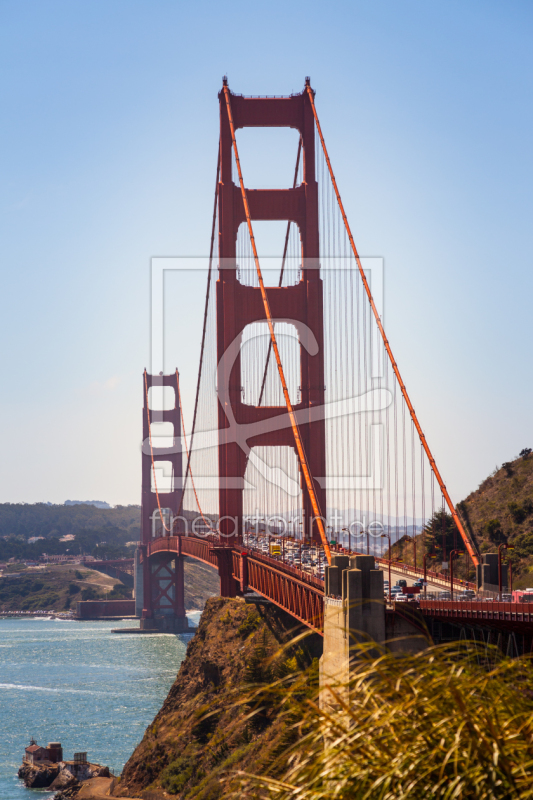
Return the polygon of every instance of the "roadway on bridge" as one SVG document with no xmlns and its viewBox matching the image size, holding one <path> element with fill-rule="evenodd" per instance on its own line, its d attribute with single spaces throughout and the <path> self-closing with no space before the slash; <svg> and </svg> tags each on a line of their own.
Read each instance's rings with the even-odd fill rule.
<svg viewBox="0 0 533 800">
<path fill-rule="evenodd" d="M 284 554 L 282 561 L 319 577 L 323 576 L 319 569 L 324 567 L 326 563 L 322 549 L 316 546 L 309 549 L 300 548 L 296 542 L 286 542 L 285 546 L 278 540 Z M 391 589 L 399 579 L 407 579 L 407 585 L 411 587 L 416 579 L 414 572 L 407 565 L 403 568 L 391 565 Z M 267 556 L 269 544 L 275 540 L 268 541 L 267 537 L 259 536 L 249 536 L 245 538 L 245 545 L 251 550 Z M 445 583 L 444 579 L 436 580 L 428 575 L 427 584 L 427 591 L 432 593 L 436 592 L 449 591 L 449 581 Z M 383 570 L 384 580 L 388 580 L 388 565 L 385 560 L 376 565 Z M 460 587 L 455 582 L 455 591 L 461 591 Z M 305 558 L 309 558 L 310 563 L 306 564 Z"/>
<path fill-rule="evenodd" d="M 391 588 L 396 584 L 399 579 L 405 579 L 408 586 L 412 586 L 416 578 L 398 568 L 391 566 Z M 447 587 L 441 582 L 437 582 L 428 576 L 427 583 L 427 592 L 435 592 L 450 591 L 449 581 Z M 384 576 L 384 580 L 388 580 L 388 566 L 385 562 L 379 565 L 383 572 Z M 461 591 L 461 589 L 455 585 L 454 591 Z"/>
</svg>

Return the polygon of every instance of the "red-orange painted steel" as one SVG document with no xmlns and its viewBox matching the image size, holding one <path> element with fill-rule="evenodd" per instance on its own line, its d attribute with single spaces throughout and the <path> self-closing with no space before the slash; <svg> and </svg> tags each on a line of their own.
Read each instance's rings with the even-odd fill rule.
<svg viewBox="0 0 533 800">
<path fill-rule="evenodd" d="M 290 397 L 279 351 L 269 302 L 265 287 L 254 236 L 251 216 L 247 193 L 244 183 L 236 139 L 229 88 L 224 84 L 225 100 L 233 147 L 248 230 L 253 253 L 264 310 L 270 333 L 270 343 L 273 349 L 286 406 L 290 421 L 299 462 L 300 471 L 304 478 L 314 516 L 328 563 L 332 563 L 329 545 L 326 535 L 324 520 L 321 515 L 326 513 L 326 508 L 322 511 L 319 505 L 314 486 L 314 480 L 303 444 Z M 299 151 L 301 145 L 300 138 Z"/>
<path fill-rule="evenodd" d="M 221 530 L 230 546 L 242 537 L 243 489 L 225 487 L 224 478 L 243 479 L 247 460 L 246 452 L 234 439 L 228 440 L 229 416 L 239 425 L 254 423 L 258 432 L 244 446 L 296 446 L 292 427 L 281 424 L 278 430 L 270 432 L 268 423 L 276 417 L 288 417 L 286 407 L 253 407 L 242 403 L 239 354 L 232 365 L 225 366 L 222 357 L 248 324 L 265 320 L 265 309 L 260 289 L 240 284 L 236 274 L 236 242 L 239 225 L 247 219 L 241 190 L 234 182 L 232 172 L 232 138 L 225 93 L 219 93 L 220 105 L 219 263 L 219 279 L 217 283 L 217 350 L 219 366 L 217 378 L 218 387 L 229 386 L 228 411 L 219 402 L 219 472 L 221 483 L 219 493 Z M 284 98 L 248 98 L 230 93 L 234 127 L 287 126 L 296 128 L 301 133 L 304 156 L 302 185 L 293 189 L 273 190 L 246 190 L 251 220 L 291 220 L 298 225 L 302 244 L 303 268 L 302 280 L 296 285 L 288 287 L 267 287 L 266 292 L 272 317 L 308 326 L 319 346 L 316 355 L 311 356 L 305 348 L 300 348 L 301 402 L 294 406 L 294 412 L 324 405 L 324 351 L 322 283 L 319 272 L 318 188 L 315 176 L 315 129 L 313 115 L 307 92 Z M 326 475 L 325 424 L 323 419 L 298 426 L 311 475 L 322 478 Z M 304 533 L 320 541 L 311 501 L 306 492 L 304 498 Z M 325 515 L 326 505 L 325 490 L 315 480 L 314 487 L 319 507 Z M 232 537 L 234 518 L 238 521 L 237 536 Z"/>
<path fill-rule="evenodd" d="M 473 620 L 491 622 L 521 623 L 525 627 L 533 627 L 533 604 L 525 603 L 514 603 L 486 601 L 431 601 L 420 600 L 420 609 L 425 615 L 453 620 Z"/>
<path fill-rule="evenodd" d="M 323 599 L 324 595 L 323 590 L 311 585 L 281 571 L 276 569 L 253 556 L 248 556 L 248 586 L 266 597 L 316 632 L 322 632 L 324 608 Z"/>
<path fill-rule="evenodd" d="M 161 510 L 169 509 L 173 517 L 177 516 L 181 492 L 174 489 L 169 492 L 151 491 L 151 472 L 155 470 L 158 461 L 171 461 L 175 486 L 180 486 L 182 475 L 182 454 L 177 448 L 170 452 L 152 445 L 150 428 L 152 423 L 167 422 L 171 423 L 175 432 L 180 431 L 180 414 L 177 381 L 177 374 L 167 375 L 150 375 L 145 371 L 143 375 L 143 428 L 141 538 L 140 549 L 143 556 L 147 555 L 155 528 L 161 518 Z M 175 615 L 185 618 L 183 562 L 178 558 L 175 564 L 168 562 L 166 567 L 162 566 L 160 555 L 152 564 L 149 558 L 143 557 L 143 619 L 149 619 L 168 610 L 168 599 Z M 175 401 L 172 408 L 165 410 L 150 410 L 148 406 L 149 389 L 156 386 L 171 387 L 174 391 Z M 167 595 L 164 590 L 168 585 L 168 579 L 174 586 L 174 592 Z M 161 521 L 163 529 L 167 529 L 167 525 Z M 163 575 L 164 571 L 170 575 Z"/>
<path fill-rule="evenodd" d="M 221 596 L 235 596 L 237 585 L 242 593 L 248 590 L 257 592 L 318 633 L 322 633 L 323 623 L 323 581 L 267 556 L 263 556 L 240 546 L 233 548 L 221 546 L 215 538 L 202 539 L 182 535 L 158 538 L 149 543 L 146 548 L 147 562 L 152 554 L 165 551 L 174 552 L 197 559 L 217 569 L 221 577 Z"/>
<path fill-rule="evenodd" d="M 237 586 L 242 594 L 250 589 L 260 594 L 318 633 L 322 633 L 324 612 L 324 586 L 323 581 L 296 568 L 241 546 L 233 548 L 220 546 L 217 537 L 201 538 L 182 535 L 155 539 L 147 545 L 146 556 L 163 551 L 168 551 L 198 559 L 221 572 L 221 592 L 223 596 L 235 596 Z M 505 603 L 481 601 L 432 601 L 423 599 L 414 607 L 420 610 L 423 616 L 443 619 L 453 622 L 468 621 L 492 627 L 518 630 L 528 635 L 533 632 L 533 603 Z M 396 613 L 403 613 L 401 608 L 397 606 Z"/>
</svg>

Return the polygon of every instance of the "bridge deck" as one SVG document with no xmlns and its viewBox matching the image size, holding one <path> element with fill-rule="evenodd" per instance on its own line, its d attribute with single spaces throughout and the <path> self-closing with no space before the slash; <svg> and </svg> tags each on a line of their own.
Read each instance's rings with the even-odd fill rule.
<svg viewBox="0 0 533 800">
<path fill-rule="evenodd" d="M 221 552 L 230 553 L 230 564 L 231 576 L 243 592 L 250 590 L 258 593 L 289 613 L 314 631 L 322 633 L 324 609 L 324 583 L 321 578 L 309 572 L 248 547 L 222 547 L 217 537 L 199 538 L 184 536 L 171 536 L 155 539 L 149 543 L 146 551 L 148 556 L 155 552 L 168 551 L 194 558 L 219 570 Z M 421 598 L 416 607 L 425 618 L 480 624 L 496 627 L 505 627 L 528 632 L 533 631 L 533 604 L 480 601 L 467 602 L 430 600 Z M 396 564 L 391 572 L 396 576 L 400 574 L 412 578 L 422 571 L 402 564 Z M 431 576 L 428 581 L 438 589 L 450 586 L 437 576 Z M 381 559 L 375 559 L 384 570 L 388 567 L 388 561 Z M 456 588 L 465 587 L 464 583 L 456 582 Z"/>
</svg>

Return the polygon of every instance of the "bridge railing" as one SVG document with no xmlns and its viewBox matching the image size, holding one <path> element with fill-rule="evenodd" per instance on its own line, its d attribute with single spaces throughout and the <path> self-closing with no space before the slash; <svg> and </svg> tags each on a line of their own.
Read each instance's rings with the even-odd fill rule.
<svg viewBox="0 0 533 800">
<path fill-rule="evenodd" d="M 419 605 L 421 611 L 429 615 L 443 617 L 497 620 L 503 620 L 533 623 L 533 604 L 527 603 L 500 602 L 491 600 L 463 601 L 445 601 L 421 599 Z"/>
<path fill-rule="evenodd" d="M 404 562 L 391 561 L 391 568 L 408 576 L 413 576 L 424 577 L 424 569 L 420 567 L 403 563 Z M 433 583 L 436 583 L 445 587 L 450 587 L 450 579 L 445 577 L 440 573 L 427 569 L 426 576 L 431 579 Z M 476 590 L 476 583 L 463 580 L 455 577 L 453 582 L 454 586 L 459 588 Z M 388 559 L 375 556 L 375 561 L 379 564 L 388 567 L 389 562 Z"/>
<path fill-rule="evenodd" d="M 231 575 L 244 589 L 248 588 L 259 593 L 320 634 L 323 627 L 323 580 L 285 563 L 278 559 L 258 552 L 250 548 L 239 546 L 226 549 L 231 556 Z M 147 556 L 160 552 L 173 552 L 198 559 L 220 570 L 219 555 L 222 555 L 219 541 L 185 536 L 170 536 L 153 540 L 147 544 Z"/>
<path fill-rule="evenodd" d="M 310 573 L 289 564 L 279 559 L 265 555 L 254 549 L 250 548 L 239 548 L 247 553 L 248 557 L 268 565 L 288 575 L 292 575 L 299 580 L 323 591 L 324 581 L 320 578 Z"/>
</svg>

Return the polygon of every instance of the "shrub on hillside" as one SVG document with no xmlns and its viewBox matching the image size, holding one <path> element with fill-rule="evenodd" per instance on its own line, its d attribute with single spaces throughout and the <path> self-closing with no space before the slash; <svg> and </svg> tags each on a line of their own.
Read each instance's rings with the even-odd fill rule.
<svg viewBox="0 0 533 800">
<path fill-rule="evenodd" d="M 499 539 L 502 535 L 501 522 L 497 519 L 491 519 L 486 525 L 487 532 L 491 540 L 495 540 Z"/>
<path fill-rule="evenodd" d="M 518 524 L 522 523 L 526 518 L 530 514 L 533 512 L 533 501 L 528 498 L 521 504 L 514 501 L 508 503 L 508 509 L 511 514 L 513 521 Z"/>
<path fill-rule="evenodd" d="M 533 673 L 530 658 L 505 659 L 497 649 L 457 643 L 430 648 L 416 655 L 381 652 L 378 657 L 368 658 L 362 648 L 351 685 L 326 688 L 332 711 L 319 708 L 317 701 L 305 702 L 303 717 L 294 727 L 302 733 L 265 772 L 255 775 L 234 772 L 227 780 L 225 797 L 264 800 L 319 800 L 407 800 L 460 798 L 519 800 L 532 797 L 533 755 Z M 279 685 L 279 713 L 283 713 L 283 686 Z"/>
</svg>

